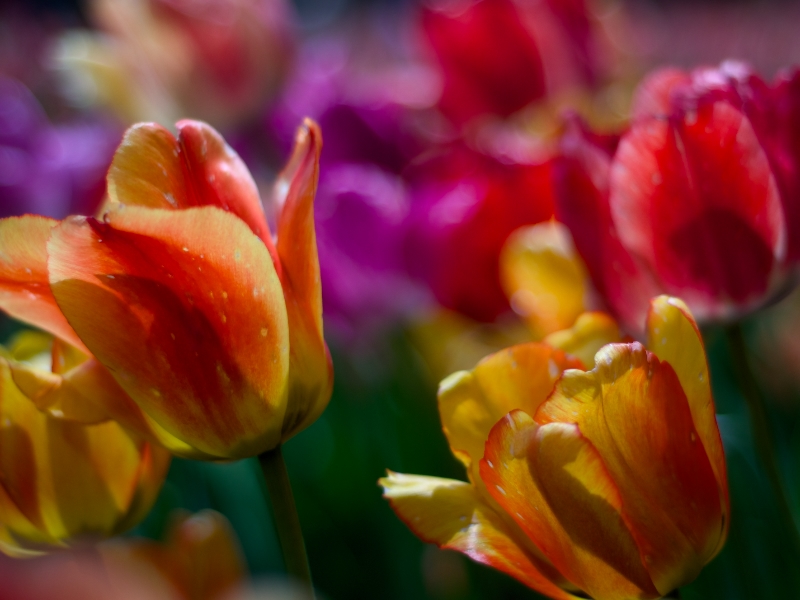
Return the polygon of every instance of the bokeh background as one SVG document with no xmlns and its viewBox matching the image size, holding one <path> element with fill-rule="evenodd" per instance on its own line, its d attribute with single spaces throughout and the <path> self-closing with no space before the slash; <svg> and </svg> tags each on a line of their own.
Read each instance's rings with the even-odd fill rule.
<svg viewBox="0 0 800 600">
<path fill-rule="evenodd" d="M 143 50 L 155 63 L 139 70 L 130 89 L 114 78 L 112 61 L 93 72 L 80 67 L 100 48 L 119 50 L 149 40 L 149 24 L 131 19 L 116 22 L 103 1 L 2 0 L 0 14 L 0 214 L 47 214 L 90 213 L 102 197 L 104 172 L 126 125 L 145 118 L 169 123 L 180 117 L 202 117 L 216 125 L 245 159 L 267 198 L 269 184 L 287 154 L 293 130 L 306 113 L 320 121 L 325 139 L 317 210 L 323 278 L 327 337 L 335 365 L 336 382 L 330 406 L 318 420 L 284 447 L 316 586 L 329 599 L 509 599 L 538 597 L 507 577 L 457 555 L 422 543 L 395 517 L 375 483 L 387 470 L 464 479 L 463 467 L 451 456 L 441 429 L 436 404 L 437 381 L 455 369 L 468 368 L 489 351 L 531 336 L 503 298 L 484 297 L 458 257 L 441 258 L 455 247 L 459 255 L 480 237 L 481 219 L 461 234 L 444 233 L 425 220 L 436 206 L 448 224 L 466 221 L 458 206 L 440 202 L 452 181 L 447 167 L 421 154 L 448 138 L 447 128 L 426 112 L 441 93 L 419 23 L 419 4 L 411 1 L 299 0 L 279 7 L 266 29 L 243 33 L 269 74 L 238 96 L 214 98 L 205 79 L 159 73 L 171 67 L 168 34 Z M 615 65 L 590 102 L 574 91 L 537 100 L 525 120 L 526 133 L 546 140 L 560 110 L 574 108 L 610 128 L 623 122 L 631 89 L 649 69 L 667 64 L 690 68 L 733 58 L 745 60 L 767 79 L 782 67 L 800 63 L 800 3 L 788 1 L 599 1 L 595 16 L 604 26 Z M 705 330 L 720 424 L 728 460 L 733 507 L 731 535 L 724 551 L 680 596 L 687 599 L 793 598 L 800 589 L 799 563 L 755 455 L 744 402 L 733 385 L 733 368 L 721 330 Z M 258 577 L 282 574 L 284 568 L 276 538 L 264 534 L 272 530 L 255 459 L 229 464 L 211 464 L 175 459 L 155 509 L 130 535 L 160 538 L 173 510 L 213 508 L 227 516 L 240 539 L 251 574 Z M 791 295 L 746 323 L 784 477 L 796 514 L 800 512 L 800 298 Z M 518 223 L 511 217 L 509 228 L 542 219 L 533 196 Z M 6 319 L 0 321 L 0 341 L 8 339 L 20 326 Z M 224 76 L 231 63 L 214 66 L 213 50 L 205 59 Z M 153 73 L 176 85 L 152 84 Z"/>
</svg>

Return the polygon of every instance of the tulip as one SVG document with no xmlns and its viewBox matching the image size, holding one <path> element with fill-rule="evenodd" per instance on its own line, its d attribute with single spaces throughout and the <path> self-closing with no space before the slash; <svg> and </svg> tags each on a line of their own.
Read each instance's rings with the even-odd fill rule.
<svg viewBox="0 0 800 600">
<path fill-rule="evenodd" d="M 107 393 L 99 399 L 108 414 L 154 437 L 179 455 L 207 459 L 237 459 L 271 450 L 313 421 L 325 407 L 331 394 L 332 366 L 322 334 L 321 297 L 313 215 L 321 136 L 315 124 L 309 121 L 299 130 L 295 151 L 276 184 L 278 241 L 273 242 L 253 179 L 240 159 L 216 132 L 204 123 L 185 121 L 177 123 L 178 139 L 159 125 L 141 124 L 128 129 L 108 173 L 108 199 L 100 218 L 73 217 L 58 223 L 34 217 L 0 221 L 10 253 L 6 266 L 8 285 L 0 288 L 0 306 L 12 316 L 35 325 L 87 350 L 124 391 L 119 402 Z"/>
<path fill-rule="evenodd" d="M 26 331 L 18 336 L 7 351 L 0 348 L 0 542 L 0 551 L 13 556 L 31 556 L 50 549 L 84 543 L 124 532 L 146 516 L 156 499 L 170 462 L 170 453 L 106 418 L 81 391 L 91 380 L 91 362 L 78 350 L 46 335 Z M 48 385 L 35 385 L 43 380 Z M 98 396 L 96 388 L 90 396 Z"/>
<path fill-rule="evenodd" d="M 714 411 L 704 347 L 694 320 L 683 302 L 664 296 L 653 299 L 647 321 L 648 343 L 607 343 L 596 353 L 592 370 L 584 370 L 583 362 L 546 343 L 526 343 L 487 357 L 472 371 L 455 373 L 442 382 L 438 395 L 443 428 L 455 456 L 466 466 L 470 482 L 392 473 L 380 481 L 394 511 L 421 539 L 459 552 L 506 573 L 539 592 L 556 599 L 575 598 L 582 593 L 598 600 L 660 597 L 691 581 L 721 549 L 727 536 L 730 512 L 724 455 Z M 585 348 L 613 332 L 596 316 L 589 315 L 579 331 L 563 332 L 557 341 Z"/>
<path fill-rule="evenodd" d="M 603 63 L 599 28 L 584 1 L 516 2 L 512 0 L 459 0 L 455 2 L 434 2 L 422 11 L 421 24 L 442 72 L 443 86 L 439 106 L 443 113 L 455 123 L 462 124 L 476 117 L 488 115 L 507 117 L 533 102 L 562 89 L 595 82 Z"/>
</svg>

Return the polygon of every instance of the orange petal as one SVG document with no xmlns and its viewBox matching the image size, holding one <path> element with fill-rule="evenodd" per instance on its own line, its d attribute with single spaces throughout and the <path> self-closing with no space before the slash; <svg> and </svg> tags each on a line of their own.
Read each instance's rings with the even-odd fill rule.
<svg viewBox="0 0 800 600">
<path fill-rule="evenodd" d="M 485 442 L 492 427 L 511 410 L 522 409 L 532 415 L 551 392 L 555 382 L 565 369 L 580 367 L 580 363 L 563 352 L 539 343 L 528 343 L 511 347 L 486 357 L 470 372 L 463 371 L 454 374 L 442 381 L 438 394 L 439 409 L 444 432 L 454 453 L 469 469 L 477 467 L 477 463 L 483 456 Z"/>
<path fill-rule="evenodd" d="M 621 512 L 621 498 L 597 451 L 581 434 L 576 425 L 558 424 L 538 426 L 528 414 L 518 410 L 504 417 L 492 430 L 486 445 L 485 457 L 481 462 L 480 473 L 490 494 L 566 577 L 596 600 L 626 598 L 654 598 L 659 596 L 642 563 L 638 548 Z"/>
<path fill-rule="evenodd" d="M 553 567 L 530 553 L 515 538 L 513 531 L 495 511 L 482 501 L 472 485 L 459 481 L 432 477 L 400 474 L 389 471 L 388 476 L 379 480 L 379 484 L 384 488 L 384 497 L 388 499 L 394 511 L 419 538 L 428 543 L 434 543 L 440 547 L 458 551 L 478 562 L 495 568 L 515 578 L 531 588 L 556 599 L 574 599 L 554 582 L 563 580 Z"/>
<path fill-rule="evenodd" d="M 648 352 L 638 343 L 608 345 L 598 352 L 596 368 L 590 372 L 568 371 L 558 383 L 552 395 L 537 411 L 536 421 L 541 424 L 555 422 L 574 423 L 599 452 L 621 495 L 624 515 L 631 528 L 656 588 L 664 594 L 692 580 L 716 550 L 725 525 L 717 483 L 707 455 L 694 426 L 686 397 L 672 367 Z"/>
<path fill-rule="evenodd" d="M 600 312 L 588 312 L 580 315 L 571 328 L 553 333 L 547 336 L 544 341 L 548 345 L 558 348 L 580 359 L 584 365 L 590 368 L 594 366 L 594 359 L 597 352 L 605 345 L 622 341 L 622 336 L 618 324 L 610 315 Z"/>
<path fill-rule="evenodd" d="M 12 217 L 0 220 L 0 308 L 14 318 L 49 332 L 82 349 L 85 347 L 60 311 L 50 289 L 47 270 L 47 241 L 53 227 L 57 225 L 57 221 L 33 215 L 27 215 L 20 217 Z"/>
<path fill-rule="evenodd" d="M 333 377 L 332 363 L 323 336 L 320 272 L 314 223 L 313 203 L 317 187 L 322 139 L 318 125 L 307 118 L 298 130 L 292 155 L 275 184 L 274 200 L 279 209 L 277 228 L 278 232 L 277 250 L 281 266 L 280 274 L 286 301 L 289 322 L 291 358 L 290 368 L 289 401 L 283 432 L 284 441 L 310 424 L 319 416 L 327 405 L 332 391 Z"/>
<path fill-rule="evenodd" d="M 51 286 L 62 310 L 90 349 L 143 411 L 166 431 L 201 452 L 220 458 L 238 458 L 257 454 L 278 444 L 285 403 L 289 344 L 286 315 L 280 284 L 265 246 L 239 218 L 211 206 L 175 211 L 123 206 L 105 216 L 105 224 L 92 219 L 71 219 L 55 228 L 49 244 Z"/>
<path fill-rule="evenodd" d="M 727 536 L 730 508 L 725 457 L 719 430 L 717 425 L 715 407 L 711 391 L 708 365 L 703 340 L 697 325 L 688 308 L 681 300 L 665 296 L 659 296 L 651 301 L 647 322 L 647 348 L 662 360 L 669 363 L 675 371 L 687 398 L 695 427 L 708 456 L 718 484 L 725 527 L 715 554 L 721 550 Z"/>
<path fill-rule="evenodd" d="M 519 229 L 510 236 L 503 249 L 500 260 L 503 287 L 515 311 L 526 320 L 535 337 L 539 339 L 550 333 L 570 327 L 586 308 L 590 284 L 585 267 L 573 244 L 569 229 L 554 220 Z"/>
<path fill-rule="evenodd" d="M 113 159 L 108 175 L 109 209 L 116 203 L 168 209 L 180 209 L 201 206 L 216 206 L 241 218 L 268 247 L 271 255 L 275 256 L 273 244 L 256 186 L 249 171 L 236 153 L 212 127 L 200 121 L 184 120 L 177 123 L 178 138 L 165 128 L 155 123 L 141 123 L 128 128 Z"/>
</svg>

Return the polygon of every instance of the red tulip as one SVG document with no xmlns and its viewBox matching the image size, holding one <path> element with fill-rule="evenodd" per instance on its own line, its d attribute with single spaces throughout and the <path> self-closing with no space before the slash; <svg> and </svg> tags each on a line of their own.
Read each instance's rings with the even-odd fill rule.
<svg viewBox="0 0 800 600">
<path fill-rule="evenodd" d="M 671 68 L 654 73 L 637 89 L 631 125 L 615 145 L 613 138 L 597 137 L 575 120 L 569 125 L 554 163 L 557 217 L 571 229 L 577 250 L 583 258 L 598 292 L 627 325 L 638 323 L 650 297 L 660 292 L 682 296 L 700 320 L 733 319 L 770 301 L 789 284 L 796 259 L 800 254 L 800 162 L 800 144 L 792 133 L 800 128 L 800 79 L 796 73 L 781 76 L 770 86 L 739 63 L 725 63 L 721 67 L 700 69 L 689 74 Z"/>
<path fill-rule="evenodd" d="M 459 124 L 481 115 L 508 116 L 561 87 L 594 80 L 599 63 L 592 19 L 583 0 L 549 0 L 545 2 L 529 2 L 509 0 L 458 0 L 454 2 L 442 2 L 423 10 L 422 25 L 442 70 L 443 86 L 439 107 L 450 119 Z"/>
</svg>

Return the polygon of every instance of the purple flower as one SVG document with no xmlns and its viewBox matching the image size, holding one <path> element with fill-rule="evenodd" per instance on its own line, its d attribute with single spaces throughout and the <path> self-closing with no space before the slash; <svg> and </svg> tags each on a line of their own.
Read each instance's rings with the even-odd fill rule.
<svg viewBox="0 0 800 600">
<path fill-rule="evenodd" d="M 403 245 L 406 234 L 409 210 L 408 197 L 404 184 L 398 177 L 374 165 L 346 163 L 330 166 L 322 172 L 315 205 L 326 326 L 330 324 L 338 335 L 350 337 L 366 330 L 372 330 L 418 309 L 426 303 L 427 294 L 409 278 L 404 266 Z"/>
<path fill-rule="evenodd" d="M 41 107 L 28 89 L 16 80 L 0 77 L 0 217 L 30 213 L 62 218 L 69 214 L 88 214 L 94 211 L 105 193 L 105 174 L 120 138 L 119 129 L 103 121 L 84 121 L 55 126 L 50 123 Z"/>
</svg>

